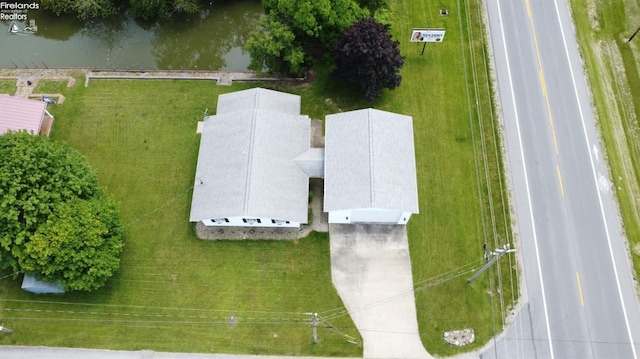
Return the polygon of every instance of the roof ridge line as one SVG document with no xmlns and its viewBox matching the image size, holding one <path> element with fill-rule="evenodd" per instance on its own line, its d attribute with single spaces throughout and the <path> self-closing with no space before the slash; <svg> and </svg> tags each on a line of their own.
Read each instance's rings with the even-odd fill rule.
<svg viewBox="0 0 640 359">
<path fill-rule="evenodd" d="M 259 101 L 259 91 L 256 91 L 256 105 L 252 112 L 251 123 L 250 136 L 249 147 L 246 154 L 247 158 L 247 172 L 245 186 L 244 211 L 244 215 L 248 215 L 248 210 L 250 194 L 252 169 L 253 154 L 253 150 L 255 138 L 256 130 L 257 105 L 257 101 Z"/>
</svg>

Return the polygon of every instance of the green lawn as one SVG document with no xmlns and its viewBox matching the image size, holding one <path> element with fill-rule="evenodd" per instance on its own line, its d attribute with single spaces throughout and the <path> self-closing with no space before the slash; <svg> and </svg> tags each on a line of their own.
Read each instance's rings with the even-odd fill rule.
<svg viewBox="0 0 640 359">
<path fill-rule="evenodd" d="M 636 279 L 640 274 L 640 149 L 638 117 L 640 113 L 640 76 L 637 65 L 640 60 L 640 36 L 636 36 L 631 42 L 626 42 L 639 27 L 640 8 L 637 1 L 631 0 L 600 2 L 593 0 L 572 0 L 571 3 L 577 29 L 576 33 L 588 73 L 599 126 L 602 134 L 615 191 L 624 223 L 624 229 L 631 248 L 631 257 L 634 264 Z"/>
<path fill-rule="evenodd" d="M 0 94 L 5 94 L 14 95 L 16 91 L 16 80 L 0 80 Z"/>
<path fill-rule="evenodd" d="M 0 305 L 3 309 L 2 320 L 15 333 L 0 338 L 0 344 L 41 345 L 170 351 L 361 356 L 361 347 L 349 343 L 335 331 L 320 327 L 321 344 L 313 345 L 309 312 L 324 312 L 344 306 L 331 285 L 329 246 L 327 234 L 315 234 L 296 242 L 247 241 L 241 242 L 210 242 L 198 240 L 188 219 L 199 139 L 195 128 L 205 108 L 215 109 L 218 94 L 256 85 L 216 86 L 214 82 L 192 81 L 92 81 L 88 89 L 78 83 L 64 95 L 69 99 L 63 106 L 49 107 L 56 117 L 53 139 L 66 141 L 82 152 L 98 171 L 100 181 L 120 202 L 122 219 L 126 225 L 121 269 L 105 288 L 89 294 L 77 293 L 60 296 L 34 296 L 19 289 L 19 282 L 8 279 L 0 280 Z M 345 316 L 332 322 L 335 328 L 354 337 L 359 336 L 349 317 Z M 236 319 L 236 326 L 228 325 L 231 315 Z"/>
<path fill-rule="evenodd" d="M 463 351 L 444 343 L 442 332 L 455 329 L 474 328 L 477 340 L 471 347 L 480 348 L 503 326 L 505 313 L 517 300 L 517 279 L 510 266 L 516 267 L 510 258 L 502 259 L 500 265 L 493 268 L 490 276 L 485 274 L 472 285 L 465 283 L 473 275 L 467 271 L 483 264 L 483 242 L 492 250 L 511 242 L 511 227 L 500 156 L 500 145 L 495 120 L 484 38 L 481 21 L 481 2 L 471 1 L 443 2 L 395 1 L 395 17 L 402 20 L 393 28 L 405 57 L 403 86 L 385 99 L 384 107 L 413 116 L 420 195 L 420 215 L 411 218 L 409 230 L 419 324 L 423 342 L 431 354 L 450 355 Z M 423 56 L 421 44 L 410 43 L 408 39 L 412 27 L 446 28 L 444 42 L 427 45 Z M 449 16 L 440 16 L 439 9 L 448 9 Z"/>
<path fill-rule="evenodd" d="M 40 80 L 32 92 L 34 93 L 51 94 L 56 93 L 62 93 L 67 87 L 68 80 Z"/>
<path fill-rule="evenodd" d="M 206 107 L 214 114 L 218 94 L 260 85 L 253 83 L 223 87 L 204 81 L 92 81 L 88 88 L 82 87 L 83 79 L 78 78 L 73 88 L 61 90 L 67 99 L 63 106 L 49 107 L 56 117 L 52 138 L 67 141 L 80 150 L 100 173 L 101 183 L 120 200 L 126 241 L 121 269 L 105 288 L 93 293 L 38 298 L 18 290 L 18 282 L 7 279 L 0 281 L 2 320 L 15 334 L 0 338 L 0 344 L 46 345 L 212 352 L 358 356 L 362 350 L 334 331 L 321 327 L 319 345 L 311 344 L 310 318 L 302 313 L 313 311 L 329 316 L 344 307 L 331 285 L 328 238 L 317 234 L 296 242 L 206 242 L 195 239 L 193 225 L 187 222 L 199 137 L 194 130 Z M 508 257 L 470 286 L 465 281 L 484 263 L 482 246 L 486 242 L 490 250 L 512 241 L 495 118 L 478 2 L 424 2 L 420 0 L 391 0 L 395 21 L 392 31 L 405 57 L 402 86 L 371 103 L 360 100 L 352 88 L 328 79 L 328 69 L 318 68 L 313 84 L 271 83 L 262 85 L 302 95 L 302 112 L 318 119 L 333 112 L 372 107 L 413 116 L 421 213 L 412 218 L 408 227 L 421 338 L 430 353 L 444 356 L 481 347 L 503 326 L 504 315 L 517 299 L 517 280 Z M 423 56 L 421 45 L 408 42 L 412 27 L 442 27 L 448 30 L 443 43 L 429 44 Z M 473 327 L 477 341 L 468 348 L 455 348 L 442 341 L 443 331 Z M 350 336 L 359 337 L 347 314 L 332 320 L 332 326 Z M 439 9 L 447 7 L 449 16 L 439 16 Z M 237 318 L 237 326 L 228 326 L 230 316 Z"/>
</svg>

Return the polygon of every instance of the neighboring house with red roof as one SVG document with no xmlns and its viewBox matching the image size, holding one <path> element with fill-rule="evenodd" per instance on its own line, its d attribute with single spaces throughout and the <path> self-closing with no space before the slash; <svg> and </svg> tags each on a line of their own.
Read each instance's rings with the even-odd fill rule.
<svg viewBox="0 0 640 359">
<path fill-rule="evenodd" d="M 0 135 L 10 131 L 16 131 L 25 130 L 31 133 L 41 135 L 49 135 L 54 117 L 46 110 L 47 102 L 6 95 L 0 95 Z"/>
</svg>

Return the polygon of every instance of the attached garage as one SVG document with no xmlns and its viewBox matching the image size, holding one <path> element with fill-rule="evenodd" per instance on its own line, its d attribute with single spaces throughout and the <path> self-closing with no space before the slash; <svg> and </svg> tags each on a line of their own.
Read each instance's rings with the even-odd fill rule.
<svg viewBox="0 0 640 359">
<path fill-rule="evenodd" d="M 374 209 L 354 209 L 351 214 L 351 222 L 354 223 L 364 222 L 383 223 L 397 223 L 399 222 L 403 212 L 394 210 Z"/>
<path fill-rule="evenodd" d="M 412 215 L 418 212 L 418 201 L 412 121 L 412 117 L 373 109 L 365 109 L 326 116 L 325 125 L 325 174 L 324 211 L 328 212 L 329 223 L 371 223 L 406 224 Z"/>
</svg>

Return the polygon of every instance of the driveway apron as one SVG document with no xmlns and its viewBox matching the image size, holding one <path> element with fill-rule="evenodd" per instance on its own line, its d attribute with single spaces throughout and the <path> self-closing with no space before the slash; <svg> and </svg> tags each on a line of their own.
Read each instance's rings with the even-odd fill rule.
<svg viewBox="0 0 640 359">
<path fill-rule="evenodd" d="M 398 225 L 360 224 L 329 224 L 332 277 L 335 286 L 363 339 L 364 351 L 364 358 L 370 359 L 395 358 L 431 358 L 422 345 L 419 335 L 416 314 L 412 275 L 406 227 Z"/>
</svg>

